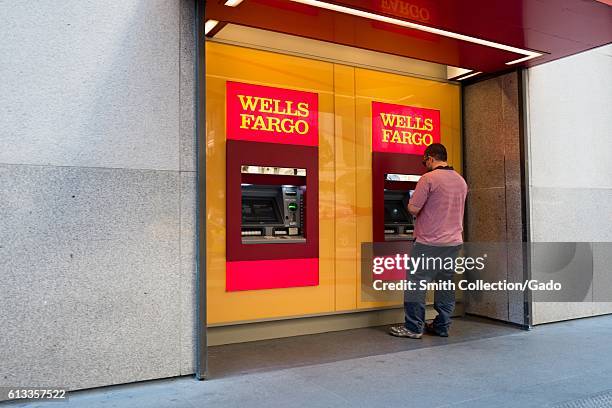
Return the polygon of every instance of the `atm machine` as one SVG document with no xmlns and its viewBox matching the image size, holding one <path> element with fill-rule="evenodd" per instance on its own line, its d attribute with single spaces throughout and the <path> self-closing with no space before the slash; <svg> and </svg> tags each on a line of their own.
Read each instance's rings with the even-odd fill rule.
<svg viewBox="0 0 612 408">
<path fill-rule="evenodd" d="M 407 207 L 409 200 L 415 189 L 418 181 L 425 170 L 421 162 L 421 156 L 392 153 L 373 152 L 372 165 L 372 184 L 373 236 L 373 242 L 404 241 L 414 241 L 413 233 L 416 220 L 408 211 Z"/>
<path fill-rule="evenodd" d="M 407 205 L 421 176 L 417 175 L 391 174 L 385 174 L 384 201 L 384 241 L 400 241 L 413 240 L 414 227 L 415 221 L 413 216 L 408 212 Z"/>
<path fill-rule="evenodd" d="M 297 146 L 234 140 L 227 140 L 226 219 L 226 291 L 233 291 L 267 289 L 318 285 L 318 161 L 316 149 L 309 146 Z"/>
<path fill-rule="evenodd" d="M 306 243 L 304 224 L 303 200 L 305 195 L 306 189 L 305 185 L 290 184 L 276 185 L 254 184 L 242 183 L 241 188 L 241 240 L 243 244 Z M 275 169 L 250 166 L 243 166 L 243 175 L 255 172 L 261 173 L 285 170 L 292 173 L 301 174 L 297 178 L 305 177 L 306 173 L 304 169 Z"/>
</svg>

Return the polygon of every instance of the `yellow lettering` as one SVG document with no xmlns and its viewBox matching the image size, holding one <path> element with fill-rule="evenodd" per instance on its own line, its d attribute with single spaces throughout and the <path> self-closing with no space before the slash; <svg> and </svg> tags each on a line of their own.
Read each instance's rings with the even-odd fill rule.
<svg viewBox="0 0 612 408">
<path fill-rule="evenodd" d="M 413 138 L 413 144 L 418 145 L 422 145 L 422 134 L 416 132 L 412 134 Z"/>
<path fill-rule="evenodd" d="M 275 117 L 272 117 L 268 118 L 268 130 L 272 131 L 273 129 L 271 128 L 274 128 L 276 132 L 281 132 L 280 127 L 280 119 Z"/>
<path fill-rule="evenodd" d="M 281 101 L 276 99 L 274 99 L 273 102 L 274 106 L 273 111 L 274 114 L 283 114 L 283 115 L 287 113 L 285 109 L 281 110 L 280 105 Z"/>
<path fill-rule="evenodd" d="M 237 95 L 240 100 L 243 110 L 246 110 L 255 111 L 257 106 L 257 100 L 260 99 L 256 97 L 241 95 Z"/>
<path fill-rule="evenodd" d="M 433 142 L 433 136 L 430 134 L 424 134 L 423 137 L 423 141 L 426 146 L 428 146 L 432 144 Z"/>
<path fill-rule="evenodd" d="M 264 120 L 263 116 L 257 116 L 253 125 L 251 129 L 256 130 L 268 130 L 264 121 Z"/>
<path fill-rule="evenodd" d="M 302 120 L 299 120 L 295 122 L 295 124 L 294 128 L 298 134 L 302 135 L 307 133 L 309 129 L 308 123 L 306 121 Z"/>
<path fill-rule="evenodd" d="M 260 98 L 260 107 L 259 111 L 262 113 L 272 113 L 272 108 L 273 100 L 268 98 Z"/>
<path fill-rule="evenodd" d="M 301 102 L 297 104 L 297 109 L 298 111 L 297 116 L 306 117 L 310 116 L 309 115 L 309 107 L 308 103 L 304 102 Z"/>
<path fill-rule="evenodd" d="M 424 121 L 425 126 L 424 130 L 428 131 L 432 131 L 433 129 L 433 123 L 431 118 L 426 118 Z"/>
<path fill-rule="evenodd" d="M 393 130 L 388 129 L 384 129 L 382 130 L 383 136 L 382 141 L 385 142 L 389 142 L 389 136 L 391 135 L 392 131 Z"/>
<path fill-rule="evenodd" d="M 400 136 L 399 131 L 394 131 L 391 139 L 391 143 L 399 143 L 404 144 L 401 137 Z"/>
<path fill-rule="evenodd" d="M 410 132 L 404 131 L 402 132 L 403 138 L 403 144 L 413 144 L 412 133 Z"/>
<path fill-rule="evenodd" d="M 406 116 L 407 125 L 406 127 L 410 129 L 412 128 L 412 117 L 410 116 Z"/>
<path fill-rule="evenodd" d="M 396 119 L 396 115 L 387 114 L 385 113 L 381 113 L 381 118 L 385 127 L 395 126 L 394 124 Z"/>
<path fill-rule="evenodd" d="M 393 115 L 397 117 L 396 123 L 398 127 L 402 127 L 405 128 L 406 126 L 406 119 L 407 117 L 405 116 Z"/>
<path fill-rule="evenodd" d="M 286 118 L 281 121 L 281 127 L 283 132 L 286 133 L 294 133 L 294 126 L 292 120 Z"/>
<path fill-rule="evenodd" d="M 292 111 L 292 107 L 293 103 L 292 101 L 287 101 L 285 102 L 286 106 L 286 110 L 284 112 L 289 115 L 294 116 L 298 113 L 294 112 L 296 111 Z M 277 112 L 280 113 L 282 112 Z"/>
<path fill-rule="evenodd" d="M 286 100 L 269 98 L 265 98 L 249 95 L 237 95 L 244 113 L 239 113 L 240 129 L 290 134 L 296 134 L 304 135 L 309 132 L 309 123 L 305 120 L 296 118 L 307 118 L 310 114 L 308 102 L 297 102 Z M 252 114 L 249 112 L 258 112 L 262 114 Z M 270 116 L 266 114 L 273 114 L 278 116 Z"/>
<path fill-rule="evenodd" d="M 240 128 L 245 129 L 249 129 L 250 123 L 250 122 L 254 117 L 254 115 L 248 114 L 240 114 L 241 119 L 241 123 Z"/>
</svg>

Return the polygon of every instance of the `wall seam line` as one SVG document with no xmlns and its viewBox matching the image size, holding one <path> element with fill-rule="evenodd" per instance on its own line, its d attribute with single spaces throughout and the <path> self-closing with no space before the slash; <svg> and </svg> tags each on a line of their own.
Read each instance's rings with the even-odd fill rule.
<svg viewBox="0 0 612 408">
<path fill-rule="evenodd" d="M 182 109 L 181 97 L 182 79 L 182 37 L 183 9 L 184 5 L 180 2 L 179 7 L 178 36 L 178 128 L 178 165 L 179 169 L 178 178 L 178 238 L 179 245 L 178 260 L 178 287 L 179 309 L 179 318 L 178 343 L 179 375 L 183 375 L 182 342 L 181 334 L 183 329 L 183 318 L 182 309 L 183 305 L 182 282 L 182 275 L 183 271 L 182 260 L 183 251 L 182 232 L 182 177 L 179 170 L 182 169 L 182 159 L 181 150 L 182 144 L 181 131 Z"/>
<path fill-rule="evenodd" d="M 0 166 L 28 167 L 67 168 L 81 169 L 104 170 L 117 170 L 140 171 L 167 172 L 186 173 L 197 173 L 193 170 L 167 169 L 141 168 L 121 167 L 92 166 L 65 165 L 43 164 L 12 163 L 0 162 Z"/>
</svg>

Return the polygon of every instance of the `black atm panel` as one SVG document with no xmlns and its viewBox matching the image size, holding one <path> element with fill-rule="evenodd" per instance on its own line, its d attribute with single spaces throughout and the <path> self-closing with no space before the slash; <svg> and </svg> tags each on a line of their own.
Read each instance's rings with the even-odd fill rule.
<svg viewBox="0 0 612 408">
<path fill-rule="evenodd" d="M 242 243 L 247 244 L 305 242 L 303 213 L 303 191 L 304 187 L 288 185 L 263 185 L 247 184 L 241 186 L 242 192 L 242 223 L 241 227 Z"/>
<path fill-rule="evenodd" d="M 278 224 L 282 223 L 282 219 L 277 201 L 274 197 L 248 197 L 243 197 L 242 206 L 242 225 L 255 224 L 257 225 L 262 224 Z"/>
<path fill-rule="evenodd" d="M 413 239 L 414 225 L 414 219 L 407 209 L 407 204 L 412 191 L 404 191 L 386 190 L 384 193 L 384 217 L 385 241 L 405 240 L 409 240 Z"/>
</svg>

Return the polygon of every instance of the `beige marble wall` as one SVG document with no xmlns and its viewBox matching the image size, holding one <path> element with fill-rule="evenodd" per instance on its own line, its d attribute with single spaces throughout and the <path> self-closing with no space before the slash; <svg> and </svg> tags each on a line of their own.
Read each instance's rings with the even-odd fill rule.
<svg viewBox="0 0 612 408">
<path fill-rule="evenodd" d="M 521 197 L 519 92 L 519 74 L 513 72 L 465 86 L 463 91 L 464 129 L 465 149 L 464 153 L 465 175 L 469 188 L 466 210 L 466 240 L 470 242 L 509 242 L 518 243 L 522 241 Z M 523 324 L 524 298 L 519 292 L 493 292 L 468 295 L 465 312 L 511 322 Z M 521 252 L 510 248 L 487 262 L 489 266 L 483 276 L 487 281 L 508 280 L 523 280 L 523 261 Z"/>
</svg>

